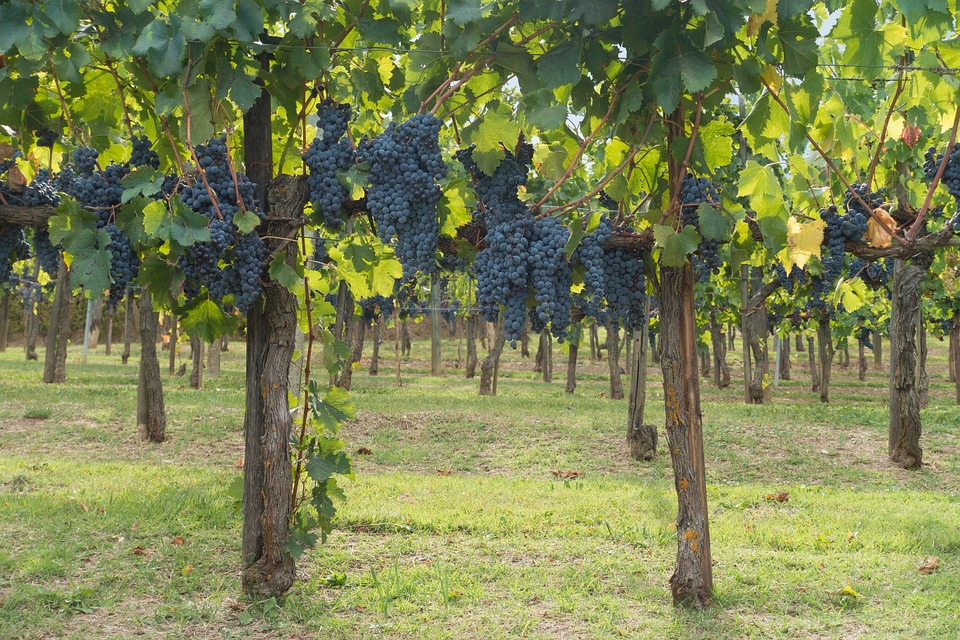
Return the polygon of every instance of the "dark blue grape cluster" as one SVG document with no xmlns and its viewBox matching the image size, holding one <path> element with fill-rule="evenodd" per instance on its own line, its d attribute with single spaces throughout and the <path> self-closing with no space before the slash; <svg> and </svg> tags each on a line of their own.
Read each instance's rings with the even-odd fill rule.
<svg viewBox="0 0 960 640">
<path fill-rule="evenodd" d="M 867 262 L 856 256 L 850 263 L 848 272 L 851 278 L 859 278 L 870 287 L 875 290 L 888 284 L 892 274 L 887 271 L 886 264 Z M 886 260 L 890 262 L 892 268 L 892 260 Z"/>
<path fill-rule="evenodd" d="M 59 138 L 58 134 L 46 127 L 45 126 L 35 132 L 37 140 L 37 147 L 52 148 L 54 144 Z"/>
<path fill-rule="evenodd" d="M 642 327 L 644 320 L 644 304 L 646 287 L 643 261 L 637 256 L 623 249 L 617 248 L 604 252 L 604 284 L 606 303 L 606 312 L 612 321 L 622 323 L 625 328 L 632 330 Z"/>
<path fill-rule="evenodd" d="M 41 267 L 49 276 L 54 277 L 59 268 L 61 257 L 62 246 L 59 244 L 55 247 L 50 240 L 48 228 L 44 227 L 35 229 L 33 240 L 33 249 Z"/>
<path fill-rule="evenodd" d="M 0 284 L 11 282 L 15 279 L 12 266 L 15 261 L 29 259 L 29 246 L 26 242 L 23 227 L 16 225 L 6 225 L 0 228 Z"/>
<path fill-rule="evenodd" d="M 866 231 L 866 221 L 872 216 L 872 210 L 882 205 L 883 199 L 880 193 L 871 192 L 868 185 L 860 183 L 854 183 L 849 186 L 852 192 L 848 190 L 845 195 L 844 206 L 849 215 L 851 213 L 858 214 L 862 217 L 863 231 L 858 237 L 849 236 L 849 240 L 859 240 Z M 865 209 L 860 200 L 870 206 L 870 210 Z M 857 228 L 853 227 L 848 230 L 851 235 Z M 860 199 L 854 198 L 853 192 L 858 195 Z"/>
<path fill-rule="evenodd" d="M 693 225 L 700 233 L 699 206 L 704 202 L 716 205 L 720 200 L 718 192 L 712 182 L 706 178 L 696 178 L 691 174 L 687 174 L 681 185 L 681 221 L 684 226 Z M 697 254 L 694 259 L 694 266 L 698 279 L 702 281 L 709 279 L 711 273 L 718 273 L 723 263 L 719 251 L 720 245 L 719 241 L 702 239 L 698 247 Z"/>
<path fill-rule="evenodd" d="M 133 136 L 131 141 L 132 147 L 130 161 L 130 165 L 134 167 L 146 167 L 154 169 L 158 169 L 160 165 L 160 158 L 156 151 L 152 150 L 152 143 L 146 135 L 140 136 Z"/>
<path fill-rule="evenodd" d="M 532 331 L 539 333 L 549 326 L 553 334 L 562 343 L 567 336 L 567 329 L 570 323 L 570 291 L 572 284 L 572 268 L 566 257 L 564 249 L 570 235 L 569 230 L 558 222 L 555 218 L 548 217 L 540 220 L 536 220 L 532 226 L 528 260 L 533 291 L 536 303 L 529 313 Z"/>
<path fill-rule="evenodd" d="M 348 104 L 337 104 L 326 98 L 318 108 L 317 136 L 302 157 L 309 170 L 308 182 L 311 202 L 315 216 L 314 224 L 322 223 L 331 230 L 339 229 L 344 223 L 342 207 L 347 195 L 347 191 L 337 178 L 338 172 L 347 170 L 356 160 L 356 154 L 349 140 L 345 136 L 352 111 Z"/>
<path fill-rule="evenodd" d="M 369 186 L 366 192 L 366 204 L 376 223 L 378 236 L 384 244 L 393 243 L 396 256 L 403 266 L 405 280 L 410 281 L 419 273 L 428 275 L 435 272 L 439 227 L 437 208 L 442 193 L 437 181 L 447 175 L 447 168 L 443 160 L 439 144 L 441 121 L 431 114 L 419 114 L 398 126 L 392 123 L 384 133 L 360 145 L 360 159 L 369 163 Z"/>
<path fill-rule="evenodd" d="M 361 311 L 362 320 L 369 326 L 383 317 L 388 317 L 392 314 L 394 307 L 393 298 L 378 295 L 363 299 L 358 301 Z"/>
<path fill-rule="evenodd" d="M 196 297 L 205 286 L 212 297 L 222 304 L 232 295 L 234 307 L 245 313 L 260 296 L 262 290 L 260 279 L 266 256 L 266 247 L 256 231 L 246 234 L 241 233 L 233 219 L 242 210 L 253 211 L 262 219 L 264 215 L 255 201 L 253 184 L 244 174 L 237 172 L 235 182 L 230 168 L 226 140 L 222 137 L 211 140 L 207 145 L 199 145 L 195 149 L 204 180 L 198 177 L 193 183 L 182 187 L 181 198 L 192 210 L 208 218 L 211 240 L 189 246 L 178 264 L 185 274 L 184 291 L 188 297 Z"/>
<path fill-rule="evenodd" d="M 596 228 L 592 232 L 585 234 L 573 255 L 574 260 L 583 266 L 584 292 L 590 303 L 589 308 L 599 308 L 601 301 L 604 296 L 604 276 L 603 265 L 604 246 L 610 239 L 613 229 L 613 221 L 608 217 L 602 214 Z"/>
<path fill-rule="evenodd" d="M 502 309 L 504 332 L 513 346 L 522 337 L 527 313 L 527 304 L 533 268 L 529 254 L 534 220 L 529 208 L 518 198 L 518 187 L 526 183 L 529 163 L 532 159 L 532 146 L 523 144 L 517 156 L 508 151 L 492 175 L 485 174 L 476 164 L 473 158 L 473 147 L 460 150 L 455 155 L 473 177 L 479 208 L 476 214 L 486 228 L 484 244 L 474 263 L 474 271 L 477 277 L 477 305 L 482 318 L 495 323 Z M 553 327 L 558 332 L 567 327 Z"/>
</svg>

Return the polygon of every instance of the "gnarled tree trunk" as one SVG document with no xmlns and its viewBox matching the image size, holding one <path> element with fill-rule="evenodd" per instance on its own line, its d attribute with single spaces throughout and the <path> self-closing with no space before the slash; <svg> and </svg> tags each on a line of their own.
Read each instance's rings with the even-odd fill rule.
<svg viewBox="0 0 960 640">
<path fill-rule="evenodd" d="M 906 469 L 916 468 L 922 465 L 920 400 L 917 385 L 917 316 L 920 310 L 919 286 L 925 271 L 915 264 L 896 260 L 893 282 L 890 340 L 891 345 L 890 400 L 889 455 L 891 460 Z"/>
<path fill-rule="evenodd" d="M 71 293 L 68 270 L 64 261 L 61 256 L 55 288 L 55 292 L 52 311 L 46 339 L 46 348 L 43 379 L 43 383 L 62 383 L 66 381 L 65 366 L 70 326 L 70 303 Z"/>
<path fill-rule="evenodd" d="M 609 375 L 609 398 L 612 400 L 624 399 L 623 385 L 620 371 L 619 360 L 619 321 L 612 321 L 608 315 L 606 322 L 606 336 L 607 355 Z"/>
<path fill-rule="evenodd" d="M 505 331 L 502 318 L 500 318 L 496 326 L 495 338 L 492 342 L 491 348 L 489 353 L 483 361 L 481 365 L 481 376 L 479 390 L 479 395 L 496 395 L 496 387 L 494 380 L 498 362 L 506 341 Z"/>
<path fill-rule="evenodd" d="M 149 441 L 160 443 L 164 441 L 166 420 L 159 361 L 156 347 L 158 328 L 158 314 L 154 311 L 151 294 L 145 289 L 141 294 L 140 307 L 140 337 L 141 347 L 137 396 L 137 420 L 138 428 Z"/>
<path fill-rule="evenodd" d="M 723 330 L 723 325 L 717 321 L 715 311 L 711 313 L 711 341 L 713 346 L 714 368 L 714 383 L 717 388 L 721 389 L 729 387 L 730 383 L 730 374 L 729 367 L 726 361 L 727 344 Z"/>
<path fill-rule="evenodd" d="M 627 443 L 631 457 L 635 460 L 650 460 L 655 457 L 658 440 L 658 434 L 656 426 L 644 424 L 646 388 L 648 334 L 650 304 L 649 297 L 645 299 L 644 320 L 643 326 L 633 333 L 634 347 L 629 361 L 631 369 L 630 386 L 628 406 Z"/>
<path fill-rule="evenodd" d="M 660 329 L 663 351 L 661 360 L 665 403 L 666 429 L 673 467 L 679 506 L 677 522 L 678 549 L 676 570 L 670 580 L 674 603 L 705 607 L 711 602 L 713 586 L 702 432 L 702 422 L 697 365 L 696 319 L 694 304 L 694 277 L 691 265 L 680 268 L 661 266 Z"/>
<path fill-rule="evenodd" d="M 468 379 L 475 377 L 478 362 L 477 343 L 476 337 L 478 326 L 480 323 L 480 317 L 474 312 L 470 312 L 466 318 L 466 331 L 467 353 L 465 365 L 465 377 Z"/>
</svg>

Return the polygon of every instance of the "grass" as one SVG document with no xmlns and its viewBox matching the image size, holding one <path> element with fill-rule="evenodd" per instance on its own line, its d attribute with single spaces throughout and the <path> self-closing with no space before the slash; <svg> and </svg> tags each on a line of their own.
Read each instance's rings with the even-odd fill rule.
<svg viewBox="0 0 960 640">
<path fill-rule="evenodd" d="M 251 603 L 238 598 L 240 519 L 225 491 L 242 459 L 243 347 L 233 342 L 223 362 L 223 376 L 195 392 L 180 378 L 164 378 L 169 440 L 160 446 L 144 443 L 134 431 L 136 368 L 96 352 L 85 367 L 71 348 L 67 385 L 41 385 L 42 364 L 25 362 L 16 348 L 0 355 L 0 622 L 0 638 L 494 638 L 960 638 L 960 419 L 946 375 L 945 346 L 931 340 L 931 403 L 924 413 L 925 469 L 909 473 L 886 463 L 885 372 L 870 369 L 867 382 L 856 381 L 855 369 L 835 368 L 831 405 L 821 405 L 807 388 L 806 354 L 793 353 L 795 380 L 780 382 L 771 405 L 746 406 L 738 386 L 718 391 L 703 380 L 704 418 L 717 605 L 705 612 L 678 611 L 670 603 L 668 583 L 675 552 L 675 498 L 668 456 L 643 465 L 628 460 L 623 439 L 626 405 L 606 398 L 605 363 L 580 362 L 580 383 L 574 396 L 563 393 L 563 351 L 556 350 L 556 383 L 545 385 L 516 352 L 508 351 L 497 398 L 481 397 L 454 367 L 458 343 L 446 340 L 444 377 L 429 377 L 428 343 L 415 341 L 412 361 L 403 363 L 403 387 L 395 388 L 392 360 L 384 361 L 378 378 L 356 372 L 353 393 L 359 416 L 343 429 L 351 451 L 367 448 L 370 455 L 354 455 L 357 473 L 330 540 L 299 562 L 299 582 L 285 601 Z M 651 369 L 647 415 L 650 422 L 662 421 L 660 378 Z M 552 470 L 580 470 L 578 480 L 558 480 Z M 928 575 L 917 570 L 931 556 L 940 568 Z M 770 498 L 787 491 L 785 503 Z"/>
</svg>

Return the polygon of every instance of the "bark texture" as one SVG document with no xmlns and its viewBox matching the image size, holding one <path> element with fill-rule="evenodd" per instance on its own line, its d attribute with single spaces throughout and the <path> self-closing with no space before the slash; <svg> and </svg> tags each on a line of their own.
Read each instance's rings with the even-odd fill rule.
<svg viewBox="0 0 960 640">
<path fill-rule="evenodd" d="M 65 263 L 61 257 L 55 288 L 54 302 L 46 339 L 46 348 L 43 379 L 44 383 L 63 383 L 66 379 L 65 366 L 70 323 L 70 301 L 71 295 L 68 270 Z"/>
<path fill-rule="evenodd" d="M 506 339 L 504 327 L 501 319 L 496 326 L 496 330 L 495 337 L 492 343 L 490 351 L 481 365 L 481 376 L 479 390 L 479 395 L 496 395 L 496 387 L 494 379 L 499 359 L 505 344 Z"/>
<path fill-rule="evenodd" d="M 727 343 L 723 329 L 723 325 L 717 321 L 715 312 L 711 312 L 711 340 L 713 347 L 714 368 L 713 372 L 714 382 L 715 386 L 720 389 L 728 388 L 730 384 L 730 371 L 726 360 L 727 348 Z"/>
<path fill-rule="evenodd" d="M 298 323 L 292 294 L 278 283 L 266 282 L 263 299 L 248 312 L 247 362 L 246 379 L 244 509 L 242 555 L 244 563 L 242 581 L 243 591 L 256 600 L 282 596 L 295 582 L 295 563 L 286 549 L 292 506 L 292 471 L 289 446 L 292 422 L 288 402 L 288 381 Z M 270 217 L 262 234 L 267 240 L 268 252 L 284 252 L 289 265 L 295 261 L 295 244 L 288 241 L 296 237 L 308 191 L 304 182 L 289 176 L 280 176 L 270 184 Z M 270 145 L 269 131 L 265 139 L 254 141 L 256 145 Z M 262 108 L 269 110 L 269 101 L 261 98 Z M 258 159 L 256 150 L 245 149 Z M 267 146 L 259 152 L 269 154 Z"/>
<path fill-rule="evenodd" d="M 634 345 L 630 360 L 631 374 L 628 407 L 627 444 L 631 457 L 635 460 L 650 460 L 655 457 L 658 440 L 658 434 L 656 426 L 644 424 L 646 388 L 648 333 L 650 302 L 648 297 L 645 301 L 645 320 L 643 326 L 635 332 L 632 338 Z"/>
<path fill-rule="evenodd" d="M 661 266 L 661 341 L 663 348 L 661 362 L 663 374 L 667 437 L 672 460 L 679 506 L 677 524 L 678 549 L 676 570 L 670 580 L 674 603 L 704 608 L 711 602 L 713 586 L 705 476 L 699 386 L 697 371 L 696 326 L 692 268 L 689 264 L 681 268 Z"/>
<path fill-rule="evenodd" d="M 609 399 L 614 400 L 623 399 L 624 395 L 622 379 L 620 371 L 619 358 L 619 323 L 611 320 L 608 315 L 606 322 L 606 335 L 607 356 L 609 376 Z"/>
<path fill-rule="evenodd" d="M 132 289 L 128 287 L 126 294 L 125 307 L 124 334 L 123 338 L 124 346 L 121 356 L 122 364 L 126 365 L 131 354 L 131 347 L 133 331 L 133 311 L 134 305 Z"/>
<path fill-rule="evenodd" d="M 198 389 L 202 389 L 203 371 L 203 343 L 198 334 L 190 338 L 191 352 L 191 371 L 189 379 L 191 388 Z"/>
<path fill-rule="evenodd" d="M 154 442 L 164 442 L 166 419 L 159 359 L 157 353 L 158 315 L 153 308 L 152 298 L 149 292 L 144 289 L 140 302 L 140 336 L 141 346 L 137 402 L 137 420 L 138 428 L 147 440 Z"/>
<path fill-rule="evenodd" d="M 917 370 L 918 326 L 916 319 L 920 311 L 919 286 L 925 271 L 915 264 L 897 261 L 893 282 L 891 322 L 891 389 L 889 443 L 889 455 L 891 460 L 906 470 L 922 466 L 920 399 L 917 386 L 918 378 Z"/>
<path fill-rule="evenodd" d="M 465 365 L 465 377 L 468 379 L 475 377 L 478 360 L 476 335 L 478 326 L 480 322 L 480 317 L 474 313 L 470 313 L 466 319 L 466 331 L 467 355 Z"/>
</svg>

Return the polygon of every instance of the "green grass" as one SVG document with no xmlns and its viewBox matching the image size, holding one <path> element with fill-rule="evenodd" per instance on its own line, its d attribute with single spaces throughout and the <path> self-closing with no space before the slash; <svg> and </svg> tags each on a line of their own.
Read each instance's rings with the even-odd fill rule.
<svg viewBox="0 0 960 640">
<path fill-rule="evenodd" d="M 225 375 L 195 392 L 180 378 L 164 377 L 169 439 L 162 445 L 145 444 L 134 431 L 136 367 L 95 352 L 85 367 L 71 349 L 67 385 L 40 385 L 42 363 L 26 363 L 16 348 L 0 355 L 0 621 L 0 638 L 544 638 L 960 638 L 960 418 L 945 373 L 945 347 L 931 340 L 931 404 L 924 412 L 925 469 L 909 473 L 886 463 L 885 372 L 871 370 L 862 384 L 852 369 L 835 368 L 832 404 L 822 406 L 808 389 L 805 353 L 793 353 L 795 380 L 781 382 L 769 406 L 742 405 L 740 381 L 719 392 L 703 380 L 704 420 L 717 606 L 705 612 L 678 611 L 670 603 L 668 583 L 675 552 L 675 495 L 668 456 L 643 465 L 627 459 L 623 437 L 626 403 L 606 399 L 605 363 L 590 363 L 585 352 L 576 395 L 563 393 L 565 353 L 557 348 L 555 382 L 546 386 L 516 352 L 507 352 L 497 398 L 481 397 L 456 368 L 458 342 L 445 341 L 446 374 L 429 377 L 429 344 L 415 341 L 412 361 L 402 363 L 403 387 L 395 387 L 391 343 L 385 343 L 380 377 L 355 372 L 353 393 L 359 416 L 343 429 L 351 452 L 365 446 L 372 454 L 354 456 L 358 473 L 331 539 L 299 562 L 299 581 L 284 602 L 250 603 L 238 598 L 240 518 L 225 492 L 242 459 L 243 346 L 234 342 L 223 363 Z M 660 377 L 654 367 L 649 380 L 648 422 L 662 422 Z M 583 471 L 578 480 L 558 481 L 552 470 Z M 916 569 L 935 555 L 940 569 L 928 576 Z M 766 497 L 783 490 L 790 494 L 783 504 Z M 861 597 L 840 595 L 845 586 Z"/>
</svg>

